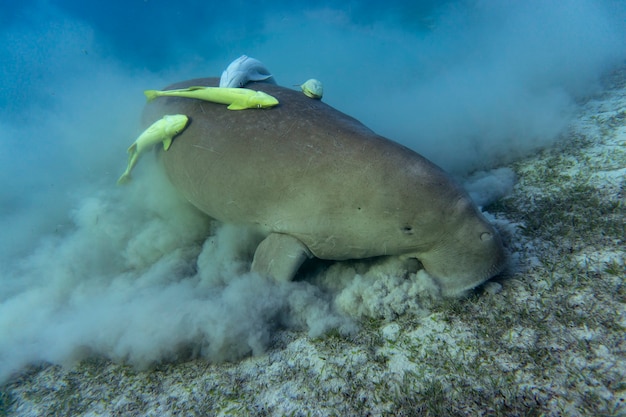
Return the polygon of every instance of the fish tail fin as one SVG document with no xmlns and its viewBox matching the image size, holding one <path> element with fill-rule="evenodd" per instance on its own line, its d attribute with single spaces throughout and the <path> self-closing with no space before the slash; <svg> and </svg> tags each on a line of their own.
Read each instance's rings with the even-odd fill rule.
<svg viewBox="0 0 626 417">
<path fill-rule="evenodd" d="M 145 90 L 144 93 L 146 97 L 148 102 L 149 102 L 157 98 L 159 95 L 157 90 Z"/>
<path fill-rule="evenodd" d="M 137 144 L 133 143 L 127 150 L 128 154 L 128 164 L 126 169 L 124 173 L 120 177 L 117 182 L 118 186 L 119 185 L 127 184 L 131 179 L 130 173 L 137 160 Z"/>
<path fill-rule="evenodd" d="M 117 182 L 117 185 L 124 185 L 130 182 L 131 179 L 130 172 L 124 172 L 119 178 Z"/>
</svg>

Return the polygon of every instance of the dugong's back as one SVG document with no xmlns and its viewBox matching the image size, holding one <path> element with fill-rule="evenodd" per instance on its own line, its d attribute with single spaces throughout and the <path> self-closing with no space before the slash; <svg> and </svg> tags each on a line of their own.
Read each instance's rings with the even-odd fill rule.
<svg viewBox="0 0 626 417">
<path fill-rule="evenodd" d="M 227 110 L 225 105 L 184 98 L 160 98 L 146 105 L 143 123 L 147 125 L 166 114 L 185 114 L 191 121 L 184 132 L 176 138 L 167 152 L 159 150 L 161 159 L 172 182 L 193 205 L 220 221 L 254 226 L 267 233 L 293 237 L 306 253 L 322 258 L 336 260 L 384 255 L 413 254 L 437 275 L 448 273 L 440 258 L 447 249 L 447 240 L 459 240 L 452 236 L 464 224 L 467 217 L 487 234 L 495 236 L 495 232 L 476 210 L 466 193 L 439 168 L 411 150 L 377 135 L 356 120 L 317 100 L 310 99 L 300 92 L 271 84 L 253 83 L 245 87 L 263 91 L 277 98 L 280 104 L 272 109 Z M 502 256 L 498 238 L 489 260 L 481 260 L 480 277 L 462 286 L 469 287 L 485 280 L 499 270 Z M 217 86 L 218 79 L 199 79 L 176 84 L 167 89 L 182 88 L 194 85 Z M 284 246 L 281 242 L 272 249 Z"/>
</svg>

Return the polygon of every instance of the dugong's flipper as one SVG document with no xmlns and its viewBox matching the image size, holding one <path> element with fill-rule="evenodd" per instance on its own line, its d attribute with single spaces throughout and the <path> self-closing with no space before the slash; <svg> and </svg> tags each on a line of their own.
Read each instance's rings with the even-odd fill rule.
<svg viewBox="0 0 626 417">
<path fill-rule="evenodd" d="M 271 233 L 260 243 L 255 252 L 251 270 L 264 276 L 271 277 L 281 282 L 286 282 L 291 280 L 303 262 L 312 255 L 308 248 L 299 240 L 292 236 L 280 233 Z"/>
</svg>

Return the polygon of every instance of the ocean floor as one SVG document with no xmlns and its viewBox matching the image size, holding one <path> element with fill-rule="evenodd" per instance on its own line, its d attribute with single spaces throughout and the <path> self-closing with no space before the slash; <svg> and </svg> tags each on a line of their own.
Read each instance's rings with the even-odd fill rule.
<svg viewBox="0 0 626 417">
<path fill-rule="evenodd" d="M 69 366 L 43 365 L 30 367 L 0 387 L 0 416 L 169 416 L 182 415 L 370 416 L 386 415 L 453 416 L 476 415 L 503 416 L 626 416 L 626 217 L 626 69 L 607 77 L 605 92 L 584 102 L 579 116 L 556 145 L 507 167 L 515 171 L 516 183 L 511 194 L 486 207 L 513 254 L 510 270 L 465 299 L 451 300 L 421 294 L 395 308 L 392 298 L 379 297 L 379 310 L 362 315 L 357 330 L 347 333 L 332 330 L 314 338 L 295 329 L 277 330 L 264 352 L 232 362 L 212 363 L 202 357 L 163 363 L 143 369 L 93 356 Z M 396 292 L 410 276 L 398 271 Z"/>
</svg>

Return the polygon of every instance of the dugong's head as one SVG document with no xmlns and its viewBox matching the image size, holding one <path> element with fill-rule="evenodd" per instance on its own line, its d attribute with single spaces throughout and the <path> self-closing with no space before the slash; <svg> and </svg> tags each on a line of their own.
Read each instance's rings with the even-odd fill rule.
<svg viewBox="0 0 626 417">
<path fill-rule="evenodd" d="M 418 252 L 415 257 L 422 263 L 426 272 L 435 279 L 440 286 L 443 294 L 447 296 L 461 295 L 466 290 L 476 287 L 502 271 L 506 262 L 506 254 L 500 237 L 497 231 L 484 217 L 469 197 L 459 199 L 450 209 L 445 218 L 445 222 L 441 223 L 437 239 L 430 248 L 422 252 Z"/>
</svg>

